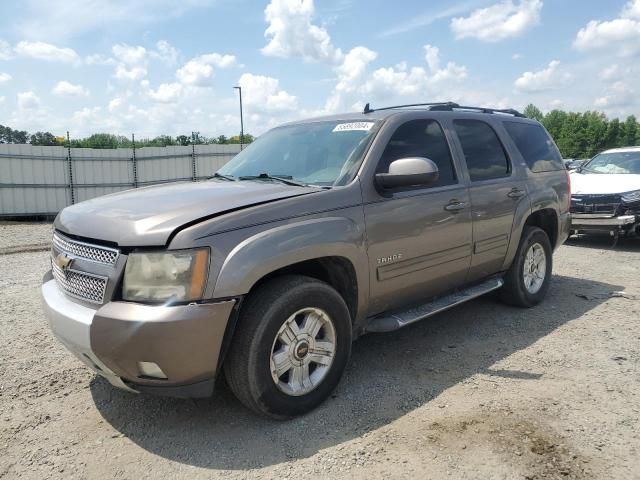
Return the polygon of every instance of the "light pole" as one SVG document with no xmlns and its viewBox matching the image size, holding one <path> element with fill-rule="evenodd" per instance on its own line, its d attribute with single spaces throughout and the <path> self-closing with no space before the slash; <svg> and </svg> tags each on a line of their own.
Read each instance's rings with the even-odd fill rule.
<svg viewBox="0 0 640 480">
<path fill-rule="evenodd" d="M 243 147 L 244 134 L 243 127 L 243 117 L 242 96 L 242 88 L 239 86 L 232 87 L 238 90 L 239 94 L 240 116 L 241 131 L 240 134 L 240 148 L 242 151 Z"/>
</svg>

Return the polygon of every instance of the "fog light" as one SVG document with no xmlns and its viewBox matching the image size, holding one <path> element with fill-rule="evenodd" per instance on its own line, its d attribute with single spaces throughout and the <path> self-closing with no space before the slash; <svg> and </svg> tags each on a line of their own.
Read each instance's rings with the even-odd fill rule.
<svg viewBox="0 0 640 480">
<path fill-rule="evenodd" d="M 156 363 L 152 362 L 138 362 L 138 367 L 141 377 L 148 377 L 160 379 L 166 379 L 168 378 L 162 370 Z"/>
</svg>

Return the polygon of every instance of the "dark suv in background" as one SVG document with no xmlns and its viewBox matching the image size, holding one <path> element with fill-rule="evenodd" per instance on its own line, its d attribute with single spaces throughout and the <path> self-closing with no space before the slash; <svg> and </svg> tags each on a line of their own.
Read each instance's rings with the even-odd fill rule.
<svg viewBox="0 0 640 480">
<path fill-rule="evenodd" d="M 570 191 L 567 174 L 558 150 L 542 126 L 515 111 L 464 107 L 449 102 L 385 108 L 295 122 L 268 131 L 218 171 L 209 181 L 142 188 L 91 200 L 65 208 L 55 220 L 51 270 L 44 278 L 42 291 L 53 332 L 77 357 L 116 386 L 132 391 L 188 397 L 211 395 L 215 379 L 223 368 L 230 387 L 241 401 L 256 412 L 280 419 L 312 410 L 334 390 L 347 364 L 353 340 L 367 332 L 389 332 L 496 289 L 507 303 L 529 308 L 542 301 L 549 287 L 553 250 L 565 241 L 570 227 Z"/>
</svg>

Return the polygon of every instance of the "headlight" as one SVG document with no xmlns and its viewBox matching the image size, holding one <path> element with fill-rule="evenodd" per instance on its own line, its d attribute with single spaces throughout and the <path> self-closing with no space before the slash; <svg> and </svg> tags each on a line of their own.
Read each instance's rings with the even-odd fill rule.
<svg viewBox="0 0 640 480">
<path fill-rule="evenodd" d="M 622 194 L 621 197 L 622 201 L 626 203 L 632 203 L 638 201 L 640 201 L 640 190 L 635 190 L 637 191 L 633 191 Z"/>
<path fill-rule="evenodd" d="M 189 301 L 201 299 L 203 295 L 207 276 L 209 255 L 208 248 L 200 249 L 169 252 L 142 253 L 133 253 L 128 256 L 123 283 L 123 296 L 124 300 L 148 302 Z"/>
</svg>

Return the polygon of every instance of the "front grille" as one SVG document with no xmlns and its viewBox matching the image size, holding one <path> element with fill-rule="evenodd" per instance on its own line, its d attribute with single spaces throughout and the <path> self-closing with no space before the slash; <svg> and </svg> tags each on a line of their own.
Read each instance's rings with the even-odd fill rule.
<svg viewBox="0 0 640 480">
<path fill-rule="evenodd" d="M 70 269 L 60 269 L 52 258 L 52 270 L 54 277 L 61 289 L 71 296 L 93 303 L 101 304 L 104 300 L 104 296 L 108 279 L 106 277 Z"/>
<path fill-rule="evenodd" d="M 68 253 L 75 257 L 98 263 L 110 265 L 115 265 L 119 255 L 119 250 L 107 247 L 89 244 L 68 238 L 57 232 L 53 233 L 53 245 L 56 251 L 63 253 Z"/>
<path fill-rule="evenodd" d="M 605 216 L 615 216 L 618 212 L 621 202 L 620 195 L 604 194 L 574 194 L 571 198 L 571 213 L 584 214 L 597 214 Z"/>
</svg>

